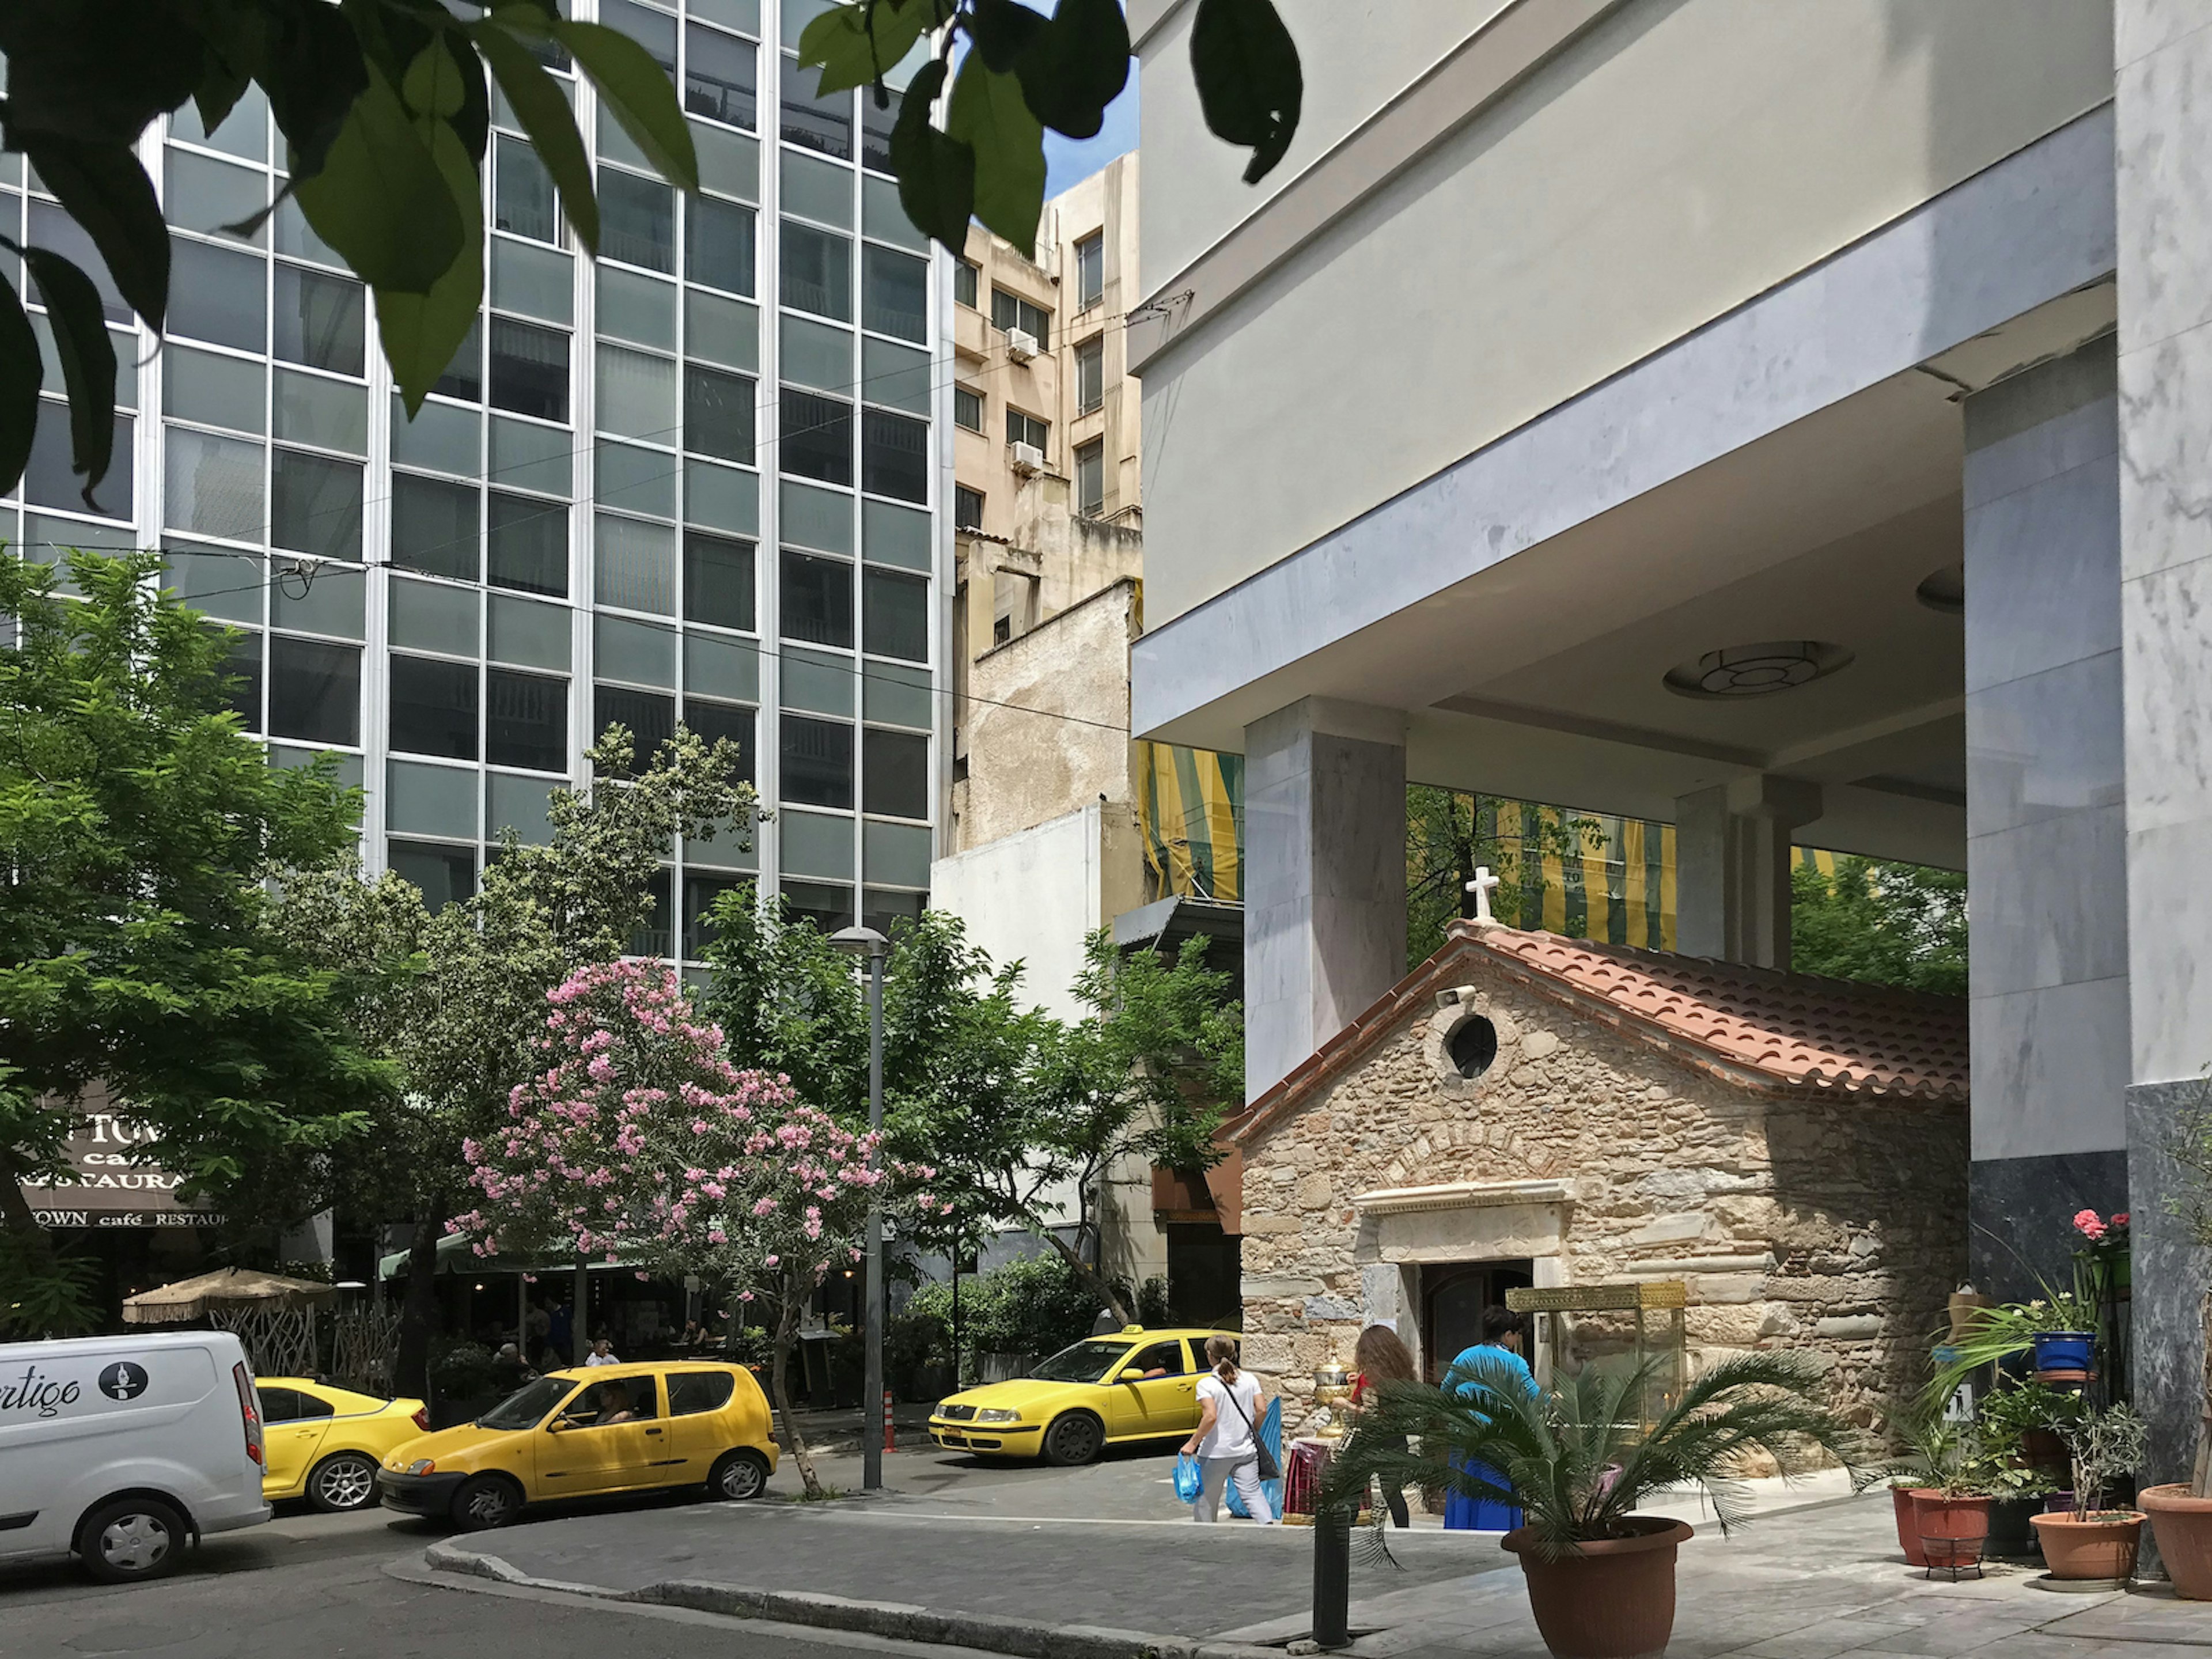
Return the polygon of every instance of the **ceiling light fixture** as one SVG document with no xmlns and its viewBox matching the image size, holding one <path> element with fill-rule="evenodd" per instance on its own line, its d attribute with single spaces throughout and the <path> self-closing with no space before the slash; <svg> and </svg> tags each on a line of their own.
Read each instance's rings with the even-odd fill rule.
<svg viewBox="0 0 2212 1659">
<path fill-rule="evenodd" d="M 1818 641 L 1799 640 L 1751 643 L 1711 652 L 1668 671 L 1662 680 L 1668 690 L 1682 696 L 1703 699 L 1727 699 L 1765 696 L 1785 691 L 1837 672 L 1850 664 L 1854 654 L 1838 645 Z"/>
<path fill-rule="evenodd" d="M 1923 606 L 1943 614 L 1954 617 L 1962 616 L 1966 604 L 1966 587 L 1963 565 L 1961 562 L 1942 567 L 1924 578 L 1916 590 L 1916 598 Z"/>
</svg>

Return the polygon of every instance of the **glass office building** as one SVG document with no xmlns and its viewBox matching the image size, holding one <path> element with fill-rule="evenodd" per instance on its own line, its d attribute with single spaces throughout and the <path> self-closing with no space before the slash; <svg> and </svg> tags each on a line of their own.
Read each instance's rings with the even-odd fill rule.
<svg viewBox="0 0 2212 1659">
<path fill-rule="evenodd" d="M 745 851 L 722 840 L 675 848 L 647 951 L 696 961 L 702 914 L 727 887 L 755 880 L 828 927 L 919 914 L 933 847 L 950 558 L 949 345 L 950 265 L 902 216 L 886 168 L 890 114 L 851 93 L 818 100 L 793 55 L 811 0 L 578 0 L 571 8 L 635 37 L 674 76 L 697 143 L 702 191 L 688 198 L 663 185 L 564 58 L 550 61 L 596 157 L 602 240 L 596 262 L 574 246 L 547 174 L 498 103 L 484 175 L 486 302 L 471 337 L 411 422 L 394 395 L 365 293 L 288 204 L 250 239 L 228 234 L 283 186 L 283 148 L 256 92 L 211 134 L 185 107 L 142 148 L 173 232 L 169 339 L 158 353 L 132 323 L 86 240 L 10 155 L 0 174 L 0 227 L 74 254 L 103 281 L 119 349 L 117 465 L 88 512 L 70 473 L 64 407 L 49 400 L 21 489 L 0 504 L 0 534 L 42 560 L 63 547 L 162 546 L 180 593 L 238 629 L 239 709 L 282 764 L 331 750 L 367 793 L 363 854 L 441 898 L 468 891 L 504 827 L 543 840 L 549 789 L 582 775 L 582 748 L 617 720 L 648 750 L 678 725 L 737 741 L 772 818 Z"/>
</svg>

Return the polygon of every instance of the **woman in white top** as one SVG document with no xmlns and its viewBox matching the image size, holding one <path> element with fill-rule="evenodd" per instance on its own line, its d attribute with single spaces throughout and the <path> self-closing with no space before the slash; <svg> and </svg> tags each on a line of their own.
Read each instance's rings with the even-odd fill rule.
<svg viewBox="0 0 2212 1659">
<path fill-rule="evenodd" d="M 1194 1518 L 1203 1524 L 1216 1521 L 1224 1482 L 1233 1482 L 1249 1516 L 1266 1526 L 1276 1521 L 1263 1489 L 1259 1472 L 1256 1425 L 1261 1409 L 1258 1378 L 1240 1371 L 1235 1361 L 1236 1346 L 1230 1338 L 1216 1335 L 1206 1340 L 1206 1358 L 1212 1369 L 1196 1386 L 1202 1413 L 1198 1429 L 1181 1449 L 1200 1459 L 1202 1476 L 1200 1493 L 1194 1507 Z"/>
</svg>

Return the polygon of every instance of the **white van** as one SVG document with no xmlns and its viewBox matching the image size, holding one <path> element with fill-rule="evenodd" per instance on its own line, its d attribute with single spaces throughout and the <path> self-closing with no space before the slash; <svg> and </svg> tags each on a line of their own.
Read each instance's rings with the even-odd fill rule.
<svg viewBox="0 0 2212 1659">
<path fill-rule="evenodd" d="M 237 1336 L 222 1332 L 174 1332 L 0 1345 L 0 1563 L 77 1554 L 92 1577 L 110 1583 L 156 1578 L 178 1566 L 187 1540 L 267 1522 L 273 1512 L 263 1496 L 264 1434 L 252 1373 Z"/>
</svg>

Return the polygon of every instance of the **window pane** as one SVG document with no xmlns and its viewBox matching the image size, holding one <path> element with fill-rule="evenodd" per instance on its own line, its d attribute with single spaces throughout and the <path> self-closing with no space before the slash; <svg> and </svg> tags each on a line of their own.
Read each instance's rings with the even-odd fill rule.
<svg viewBox="0 0 2212 1659">
<path fill-rule="evenodd" d="M 892 171 L 889 141 L 901 103 L 897 96 L 890 99 L 889 107 L 878 111 L 870 89 L 862 88 L 860 98 L 862 128 L 861 161 L 864 167 L 886 174 Z"/>
<path fill-rule="evenodd" d="M 1104 474 L 1102 440 L 1096 440 L 1078 448 L 1076 458 L 1076 491 L 1078 513 L 1085 516 L 1097 517 L 1103 512 Z"/>
<path fill-rule="evenodd" d="M 265 349 L 264 285 L 266 261 L 257 256 L 219 248 L 173 236 L 167 326 L 170 332 L 258 353 Z"/>
<path fill-rule="evenodd" d="M 532 149 L 523 141 L 502 135 L 497 138 L 493 221 L 498 228 L 551 244 L 558 241 L 558 212 L 554 187 L 549 173 Z"/>
<path fill-rule="evenodd" d="M 963 486 L 957 486 L 955 492 L 955 528 L 980 530 L 982 526 L 985 500 L 983 493 Z"/>
<path fill-rule="evenodd" d="M 755 293 L 755 216 L 753 210 L 708 197 L 693 197 L 688 204 L 685 275 L 692 281 L 749 296 Z"/>
<path fill-rule="evenodd" d="M 865 326 L 915 342 L 927 341 L 927 263 L 872 244 L 865 246 Z"/>
<path fill-rule="evenodd" d="M 434 911 L 472 897 L 475 889 L 475 856 L 472 850 L 395 841 L 388 842 L 388 865 L 392 872 L 416 885 L 422 894 L 426 907 Z"/>
<path fill-rule="evenodd" d="M 973 308 L 977 307 L 979 269 L 963 259 L 957 259 L 955 265 L 955 298 L 957 303 Z"/>
<path fill-rule="evenodd" d="M 1047 447 L 1048 438 L 1048 423 L 1021 411 L 1010 408 L 1007 412 L 1006 432 L 1008 443 L 1028 443 L 1042 450 Z"/>
<path fill-rule="evenodd" d="M 363 470 L 361 465 L 278 447 L 271 458 L 270 545 L 349 562 L 360 561 L 362 544 Z"/>
<path fill-rule="evenodd" d="M 598 348 L 596 400 L 598 428 L 603 431 L 672 444 L 676 434 L 676 362 L 672 359 L 601 343 Z"/>
<path fill-rule="evenodd" d="M 689 112 L 750 131 L 756 127 L 757 50 L 752 44 L 693 23 L 685 29 L 687 58 L 684 73 L 684 104 Z"/>
<path fill-rule="evenodd" d="M 786 714 L 781 720 L 781 798 L 787 803 L 844 809 L 851 808 L 853 791 L 853 728 L 847 725 Z"/>
<path fill-rule="evenodd" d="M 864 572 L 864 648 L 870 653 L 896 657 L 919 662 L 928 660 L 930 623 L 927 580 L 871 570 Z"/>
<path fill-rule="evenodd" d="M 567 422 L 568 404 L 568 337 L 566 334 L 495 316 L 490 328 L 490 400 L 495 407 L 557 422 Z"/>
<path fill-rule="evenodd" d="M 673 612 L 674 531 L 663 526 L 603 514 L 595 518 L 594 599 L 599 604 L 668 616 Z"/>
<path fill-rule="evenodd" d="M 467 402 L 480 402 L 483 393 L 483 318 L 480 313 L 471 323 L 469 331 L 431 389 L 439 394 Z"/>
<path fill-rule="evenodd" d="M 110 321 L 130 325 L 135 314 L 122 297 L 88 233 L 58 206 L 33 198 L 28 204 L 28 240 L 66 257 L 92 280 L 100 297 L 104 314 Z"/>
<path fill-rule="evenodd" d="M 240 715 L 248 731 L 260 732 L 264 641 L 259 633 L 244 633 L 232 641 L 218 673 L 228 683 L 222 697 L 222 706 Z"/>
<path fill-rule="evenodd" d="M 928 495 L 928 423 L 870 407 L 863 411 L 863 486 L 866 490 L 915 502 L 926 502 Z"/>
<path fill-rule="evenodd" d="M 204 132 L 196 106 L 189 101 L 171 113 L 170 134 L 179 140 L 220 149 L 249 161 L 266 160 L 269 107 L 265 94 L 258 86 L 249 84 L 213 134 Z"/>
<path fill-rule="evenodd" d="M 351 745 L 359 742 L 360 648 L 272 635 L 269 641 L 270 735 L 324 744 Z"/>
<path fill-rule="evenodd" d="M 397 472 L 392 475 L 391 559 L 396 566 L 472 582 L 478 580 L 478 493 L 476 487 Z"/>
<path fill-rule="evenodd" d="M 263 447 L 170 427 L 166 434 L 166 507 L 169 527 L 258 543 L 263 539 Z M 44 417 L 40 423 L 41 436 L 49 422 Z"/>
<path fill-rule="evenodd" d="M 848 403 L 785 386 L 781 394 L 780 469 L 785 473 L 846 486 L 852 483 L 852 406 Z"/>
<path fill-rule="evenodd" d="M 390 740 L 394 750 L 410 753 L 474 761 L 477 750 L 478 669 L 474 663 L 459 663 L 393 653 L 390 659 Z"/>
<path fill-rule="evenodd" d="M 1079 409 L 1085 411 L 1097 409 L 1103 403 L 1103 337 L 1093 339 L 1079 347 L 1076 355 Z"/>
<path fill-rule="evenodd" d="M 33 444 L 21 485 L 25 500 L 32 504 L 62 507 L 76 513 L 88 510 L 81 491 L 84 479 L 72 471 L 72 442 L 66 405 L 58 399 L 40 398 Z M 94 510 L 106 517 L 127 520 L 135 517 L 133 456 L 134 419 L 119 413 L 114 417 L 111 453 L 117 459 L 97 489 Z"/>
<path fill-rule="evenodd" d="M 1095 234 L 1079 241 L 1076 249 L 1079 306 L 1087 307 L 1098 303 L 1103 296 L 1103 234 Z"/>
<path fill-rule="evenodd" d="M 164 413 L 179 418 L 258 435 L 265 431 L 265 372 L 261 362 L 198 350 L 174 343 L 166 350 L 162 390 Z M 59 380 L 49 369 L 47 384 L 58 389 Z"/>
<path fill-rule="evenodd" d="M 783 82 L 781 135 L 785 142 L 844 161 L 852 159 L 852 93 L 837 93 L 818 100 L 810 94 L 820 78 L 817 70 L 797 69 L 793 60 L 787 59 Z"/>
<path fill-rule="evenodd" d="M 714 702 L 686 696 L 684 720 L 688 727 L 710 743 L 725 738 L 736 744 L 741 755 L 736 776 L 739 781 L 750 781 L 754 776 L 755 710 L 743 706 Z"/>
<path fill-rule="evenodd" d="M 492 491 L 489 498 L 488 580 L 492 585 L 529 592 L 565 597 L 568 589 L 568 507 L 562 504 Z"/>
<path fill-rule="evenodd" d="M 853 915 L 853 890 L 844 885 L 785 879 L 780 884 L 784 909 L 790 920 L 807 921 L 825 933 L 851 924 Z"/>
<path fill-rule="evenodd" d="M 709 915 L 724 894 L 750 884 L 750 878 L 687 875 L 684 884 L 684 953 L 687 958 L 700 959 L 718 933 Z M 728 1374 L 670 1373 L 668 1378 L 672 1416 L 718 1409 L 731 1394 L 733 1379 Z"/>
<path fill-rule="evenodd" d="M 594 743 L 604 735 L 610 725 L 620 724 L 629 732 L 634 740 L 633 772 L 649 765 L 656 750 L 673 736 L 676 721 L 673 696 L 599 684 L 594 688 Z"/>
<path fill-rule="evenodd" d="M 928 738 L 921 735 L 870 729 L 865 732 L 865 810 L 868 813 L 925 820 L 929 815 Z"/>
<path fill-rule="evenodd" d="M 852 319 L 851 277 L 851 245 L 848 239 L 785 219 L 782 222 L 781 295 L 785 302 L 842 322 Z"/>
<path fill-rule="evenodd" d="M 684 613 L 687 620 L 750 632 L 755 628 L 754 544 L 687 531 L 684 539 Z"/>
<path fill-rule="evenodd" d="M 684 446 L 687 450 L 748 465 L 754 461 L 757 383 L 748 379 L 692 364 L 686 366 L 684 378 Z"/>
<path fill-rule="evenodd" d="M 601 223 L 600 255 L 659 271 L 674 272 L 674 196 L 668 185 L 611 167 L 600 168 L 598 189 Z"/>
<path fill-rule="evenodd" d="M 164 217 L 179 228 L 216 235 L 234 234 L 224 228 L 249 219 L 267 205 L 268 173 L 258 168 L 250 169 L 173 149 L 165 154 L 167 190 L 163 204 Z M 265 228 L 240 240 L 265 245 Z"/>
<path fill-rule="evenodd" d="M 983 429 L 984 404 L 981 394 L 963 387 L 955 386 L 953 402 L 956 423 L 964 428 L 980 433 Z"/>
<path fill-rule="evenodd" d="M 568 770 L 567 718 L 568 684 L 567 680 L 489 667 L 485 675 L 485 757 L 493 764 L 563 774 Z"/>
<path fill-rule="evenodd" d="M 853 643 L 852 605 L 852 567 L 841 562 L 785 550 L 781 561 L 781 635 L 786 640 L 849 648 Z"/>
<path fill-rule="evenodd" d="M 600 0 L 599 16 L 601 22 L 621 31 L 638 42 L 672 78 L 677 70 L 677 24 L 673 18 L 629 0 Z"/>
</svg>

